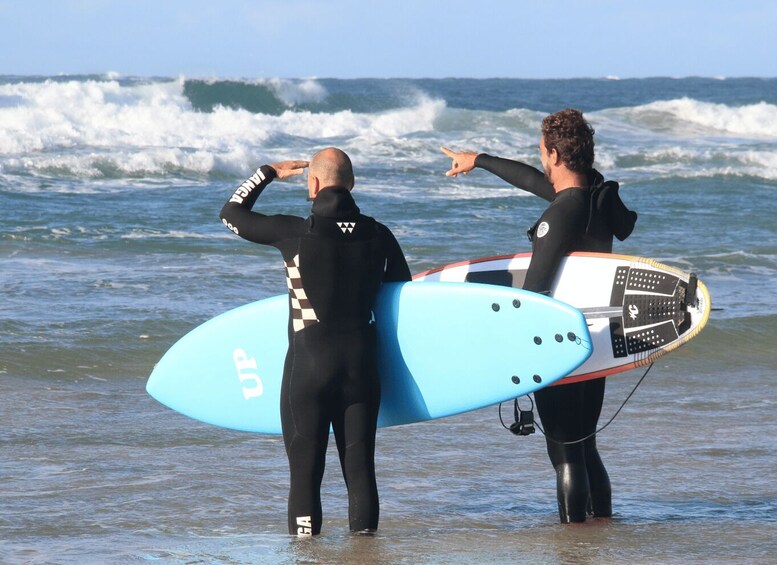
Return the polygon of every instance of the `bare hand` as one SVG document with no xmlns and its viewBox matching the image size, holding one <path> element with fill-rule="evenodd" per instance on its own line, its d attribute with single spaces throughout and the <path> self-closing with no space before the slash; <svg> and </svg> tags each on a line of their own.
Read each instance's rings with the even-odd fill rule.
<svg viewBox="0 0 777 565">
<path fill-rule="evenodd" d="M 268 165 L 275 170 L 277 179 L 282 180 L 294 176 L 302 174 L 309 164 L 308 161 L 296 160 L 292 160 L 288 161 L 279 162 Z"/>
<path fill-rule="evenodd" d="M 445 147 L 440 147 L 441 151 L 446 155 L 452 159 L 452 165 L 450 170 L 445 173 L 445 175 L 455 177 L 460 173 L 465 175 L 475 167 L 475 160 L 478 154 L 474 152 L 455 152 Z"/>
</svg>

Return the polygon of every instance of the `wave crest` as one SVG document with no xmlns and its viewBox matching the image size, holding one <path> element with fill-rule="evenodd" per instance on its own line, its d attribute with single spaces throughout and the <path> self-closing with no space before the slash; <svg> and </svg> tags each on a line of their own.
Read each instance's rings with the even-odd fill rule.
<svg viewBox="0 0 777 565">
<path fill-rule="evenodd" d="M 30 78 L 0 77 L 0 175 L 98 179 L 159 177 L 170 178 L 208 175 L 242 177 L 260 162 L 306 156 L 320 146 L 336 144 L 366 160 L 385 165 L 388 160 L 423 168 L 440 163 L 439 145 L 482 151 L 538 165 L 537 140 L 544 112 L 517 104 L 504 110 L 508 94 L 484 96 L 492 81 L 322 80 L 262 79 L 251 81 L 122 78 L 116 75 L 84 77 Z M 680 97 L 637 105 L 601 109 L 587 114 L 597 131 L 597 166 L 623 180 L 669 177 L 750 176 L 772 180 L 777 179 L 777 105 L 765 101 L 735 106 Z M 494 99 L 502 105 L 494 110 Z"/>
<path fill-rule="evenodd" d="M 691 137 L 701 135 L 733 135 L 751 138 L 777 138 L 777 106 L 764 102 L 739 106 L 731 106 L 723 104 L 704 102 L 684 97 L 679 99 L 654 102 L 621 111 L 624 118 L 629 122 L 656 131 Z"/>
<path fill-rule="evenodd" d="M 411 106 L 361 114 L 350 110 L 317 112 L 295 106 L 326 100 L 326 90 L 315 81 L 264 81 L 254 84 L 179 80 L 123 83 L 118 80 L 84 80 L 25 82 L 0 85 L 0 173 L 85 178 L 114 178 L 190 174 L 197 175 L 220 174 L 240 176 L 264 159 L 289 158 L 316 146 L 334 142 L 346 145 L 360 139 L 391 138 L 434 129 L 434 120 L 444 107 L 444 102 L 419 95 Z M 240 97 L 247 91 L 264 105 L 255 112 L 245 108 L 246 102 L 230 107 L 227 95 L 213 95 L 220 88 L 233 89 Z M 199 100 L 191 95 L 192 90 L 212 98 Z M 266 112 L 268 104 L 276 110 Z"/>
</svg>

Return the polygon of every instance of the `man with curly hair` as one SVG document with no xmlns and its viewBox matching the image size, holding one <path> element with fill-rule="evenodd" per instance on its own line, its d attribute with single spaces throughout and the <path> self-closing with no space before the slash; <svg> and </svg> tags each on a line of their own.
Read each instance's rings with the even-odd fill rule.
<svg viewBox="0 0 777 565">
<path fill-rule="evenodd" d="M 441 150 L 454 161 L 446 176 L 464 175 L 476 167 L 488 170 L 516 187 L 526 190 L 551 203 L 528 232 L 533 254 L 523 286 L 527 290 L 549 294 L 560 263 L 566 254 L 577 251 L 612 252 L 613 235 L 622 241 L 631 234 L 638 214 L 627 209 L 618 195 L 618 183 L 605 180 L 594 168 L 594 130 L 577 109 L 566 109 L 543 118 L 539 146 L 543 171 L 521 162 L 470 152 L 454 152 L 446 148 Z M 605 378 L 600 378 L 578 383 L 547 387 L 534 393 L 538 411 L 545 428 L 548 454 L 556 472 L 559 516 L 562 523 L 584 522 L 588 513 L 598 517 L 610 517 L 612 513 L 610 480 L 597 449 L 595 433 L 604 398 Z"/>
</svg>

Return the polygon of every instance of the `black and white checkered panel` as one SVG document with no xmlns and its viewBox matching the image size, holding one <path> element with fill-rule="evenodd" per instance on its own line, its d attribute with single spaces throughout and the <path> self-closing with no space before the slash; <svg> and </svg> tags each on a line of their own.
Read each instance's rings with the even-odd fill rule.
<svg viewBox="0 0 777 565">
<path fill-rule="evenodd" d="M 299 268 L 299 255 L 296 255 L 291 261 L 286 262 L 287 282 L 291 299 L 291 311 L 293 331 L 298 332 L 305 328 L 319 322 L 317 316 L 308 299 L 302 284 L 302 280 Z"/>
</svg>

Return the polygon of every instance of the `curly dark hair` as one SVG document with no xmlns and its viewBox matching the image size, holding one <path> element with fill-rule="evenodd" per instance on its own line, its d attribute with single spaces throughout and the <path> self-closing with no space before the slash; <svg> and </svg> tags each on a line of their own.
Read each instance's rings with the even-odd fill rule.
<svg viewBox="0 0 777 565">
<path fill-rule="evenodd" d="M 547 151 L 556 150 L 561 160 L 570 170 L 580 173 L 586 173 L 593 168 L 594 156 L 594 130 L 585 119 L 579 110 L 569 108 L 547 116 L 543 119 L 541 129 Z"/>
</svg>

